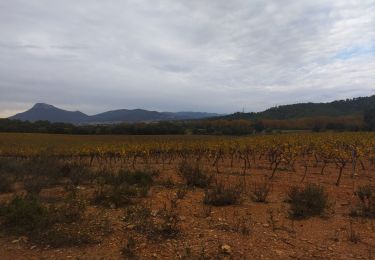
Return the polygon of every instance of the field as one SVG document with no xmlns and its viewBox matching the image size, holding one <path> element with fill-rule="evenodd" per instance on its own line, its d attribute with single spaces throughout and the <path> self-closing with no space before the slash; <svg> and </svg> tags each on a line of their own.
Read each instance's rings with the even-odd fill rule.
<svg viewBox="0 0 375 260">
<path fill-rule="evenodd" d="M 205 136 L 83 136 L 35 134 L 0 134 L 0 259 L 373 259 L 375 255 L 375 185 L 375 133 L 339 133 L 293 133 L 239 137 Z"/>
</svg>

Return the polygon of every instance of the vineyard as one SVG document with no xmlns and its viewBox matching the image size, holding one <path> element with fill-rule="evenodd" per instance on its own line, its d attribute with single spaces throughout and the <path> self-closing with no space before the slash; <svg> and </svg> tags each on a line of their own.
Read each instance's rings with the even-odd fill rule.
<svg viewBox="0 0 375 260">
<path fill-rule="evenodd" d="M 320 172 L 323 176 L 326 167 L 332 165 L 339 170 L 336 186 L 340 184 L 343 170 L 347 167 L 351 169 L 350 175 L 352 179 L 358 170 L 366 170 L 366 166 L 373 167 L 375 163 L 375 134 L 367 133 L 347 133 L 335 134 L 304 134 L 274 135 L 250 137 L 174 136 L 134 136 L 130 137 L 116 136 L 94 136 L 32 135 L 2 134 L 0 141 L 0 156 L 26 159 L 46 155 L 62 160 L 88 162 L 91 167 L 93 164 L 111 166 L 116 165 L 120 167 L 129 166 L 135 169 L 139 165 L 162 165 L 163 169 L 180 161 L 191 160 L 213 166 L 217 173 L 233 169 L 235 165 L 240 167 L 242 174 L 246 174 L 253 167 L 268 167 L 272 172 L 270 178 L 273 178 L 278 169 L 284 169 L 295 172 L 297 166 L 304 166 L 304 178 L 310 167 L 315 168 L 320 167 Z"/>
<path fill-rule="evenodd" d="M 149 259 L 251 259 L 255 258 L 302 259 L 326 258 L 331 259 L 372 259 L 372 248 L 375 244 L 375 192 L 373 188 L 375 169 L 375 133 L 338 133 L 301 133 L 258 135 L 242 137 L 216 136 L 110 136 L 27 134 L 0 134 L 0 181 L 10 184 L 0 192 L 0 221 L 11 226 L 12 220 L 7 218 L 15 200 L 38 205 L 53 215 L 53 223 L 47 231 L 33 228 L 18 232 L 8 231 L 0 236 L 1 243 L 0 252 L 4 255 L 17 255 L 29 259 L 42 254 L 48 258 L 65 257 L 63 251 L 56 252 L 56 248 L 68 248 L 69 255 L 91 259 L 97 254 L 107 259 Z M 71 221 L 61 221 L 61 210 L 65 212 L 73 211 Z M 97 224 L 83 227 L 92 221 Z M 85 237 L 76 237 L 84 233 Z M 320 210 L 314 211 L 316 205 Z"/>
</svg>

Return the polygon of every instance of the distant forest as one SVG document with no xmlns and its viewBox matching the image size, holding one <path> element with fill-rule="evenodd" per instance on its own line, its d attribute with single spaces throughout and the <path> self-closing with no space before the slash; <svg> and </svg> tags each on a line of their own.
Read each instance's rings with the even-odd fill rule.
<svg viewBox="0 0 375 260">
<path fill-rule="evenodd" d="M 113 134 L 126 135 L 166 135 L 189 134 L 212 135 L 247 135 L 257 133 L 269 133 L 275 131 L 306 130 L 319 132 L 322 131 L 352 131 L 375 130 L 375 109 L 365 111 L 364 115 L 358 116 L 334 117 L 317 117 L 303 118 L 284 120 L 258 119 L 254 120 L 236 119 L 213 119 L 182 121 L 167 121 L 151 123 L 118 124 L 108 125 L 76 125 L 65 123 L 51 123 L 48 121 L 41 121 L 33 122 L 5 119 L 0 119 L 0 132 L 40 133 L 71 134 L 77 134 L 86 135 L 90 134 L 107 135 Z"/>
<path fill-rule="evenodd" d="M 107 135 L 111 134 L 130 135 L 158 135 L 189 134 L 212 135 L 247 135 L 255 133 L 262 133 L 266 132 L 300 130 L 317 131 L 375 131 L 375 96 L 343 100 L 326 103 L 308 103 L 289 105 L 276 107 L 257 113 L 236 113 L 231 115 L 206 119 L 189 120 L 167 121 L 148 123 L 132 123 L 89 125 L 77 125 L 66 123 L 52 123 L 48 121 L 38 121 L 34 122 L 6 119 L 0 119 L 0 132 L 43 133 L 70 134 L 92 134 Z"/>
<path fill-rule="evenodd" d="M 360 97 L 351 99 L 341 100 L 325 103 L 304 103 L 272 107 L 262 112 L 254 113 L 236 113 L 222 117 L 224 119 L 242 119 L 255 120 L 260 119 L 283 120 L 320 117 L 322 116 L 327 117 L 359 116 L 363 115 L 364 111 L 375 108 L 375 95 L 368 97 Z"/>
</svg>

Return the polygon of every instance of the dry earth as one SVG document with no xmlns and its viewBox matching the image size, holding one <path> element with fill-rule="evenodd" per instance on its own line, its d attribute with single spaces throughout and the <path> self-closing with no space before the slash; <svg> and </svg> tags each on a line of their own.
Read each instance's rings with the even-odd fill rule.
<svg viewBox="0 0 375 260">
<path fill-rule="evenodd" d="M 3 233 L 0 238 L 0 258 L 5 260 L 26 259 L 125 259 L 121 252 L 130 237 L 134 238 L 134 252 L 139 259 L 373 259 L 375 255 L 375 220 L 349 217 L 350 208 L 355 204 L 354 191 L 359 184 L 374 183 L 374 170 L 369 167 L 365 170 L 359 170 L 354 179 L 350 178 L 349 169 L 345 169 L 341 185 L 338 187 L 334 186 L 338 171 L 332 164 L 326 171 L 324 175 L 320 175 L 320 168 L 310 168 L 304 183 L 318 183 L 325 187 L 329 195 L 330 208 L 323 216 L 300 220 L 292 220 L 288 215 L 289 204 L 285 202 L 286 195 L 291 185 L 302 185 L 303 167 L 294 172 L 288 171 L 278 171 L 272 182 L 272 190 L 268 198 L 268 203 L 257 203 L 252 201 L 250 194 L 254 182 L 262 182 L 265 175 L 270 174 L 269 170 L 262 168 L 251 168 L 245 176 L 238 176 L 239 169 L 222 169 L 222 174 L 217 174 L 217 178 L 228 183 L 242 183 L 246 187 L 240 204 L 221 207 L 210 207 L 203 204 L 204 189 L 189 188 L 184 198 L 176 200 L 179 233 L 172 238 L 151 239 L 145 234 L 124 222 L 124 208 L 106 208 L 96 205 L 88 206 L 87 215 L 100 213 L 108 218 L 112 232 L 104 236 L 100 243 L 74 247 L 54 248 L 44 245 L 35 244 L 26 236 L 20 237 Z M 178 188 L 183 182 L 177 173 L 176 166 L 171 165 L 169 169 L 162 170 L 156 182 L 151 188 L 146 198 L 137 199 L 136 204 L 149 206 L 152 210 L 152 214 L 156 215 L 165 205 L 169 209 L 171 200 L 175 199 Z M 63 196 L 67 193 L 62 186 L 42 190 L 41 197 L 52 200 Z M 84 185 L 78 188 L 80 193 L 89 198 L 95 188 L 91 185 Z M 0 200 L 4 202 L 10 199 L 14 194 L 0 194 Z M 355 242 L 350 241 L 350 234 L 355 234 L 359 241 Z M 20 187 L 16 192 L 22 192 Z"/>
</svg>

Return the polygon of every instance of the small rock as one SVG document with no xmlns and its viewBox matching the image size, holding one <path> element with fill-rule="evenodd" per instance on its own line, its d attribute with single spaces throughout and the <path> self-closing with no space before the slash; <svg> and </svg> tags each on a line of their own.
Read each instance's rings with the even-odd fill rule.
<svg viewBox="0 0 375 260">
<path fill-rule="evenodd" d="M 271 226 L 267 223 L 263 224 L 263 227 L 267 227 Z"/>
<path fill-rule="evenodd" d="M 26 236 L 21 236 L 20 238 L 19 236 L 19 241 L 25 243 L 27 243 L 28 239 L 28 237 Z"/>
<path fill-rule="evenodd" d="M 276 248 L 275 253 L 279 256 L 283 255 L 283 251 L 279 250 L 277 250 Z"/>
<path fill-rule="evenodd" d="M 127 226 L 128 227 L 126 228 L 131 230 L 135 228 L 136 226 L 132 224 L 131 224 Z"/>
<path fill-rule="evenodd" d="M 232 250 L 230 246 L 226 244 L 225 244 L 221 246 L 221 252 L 225 254 L 231 255 L 232 254 Z"/>
</svg>

